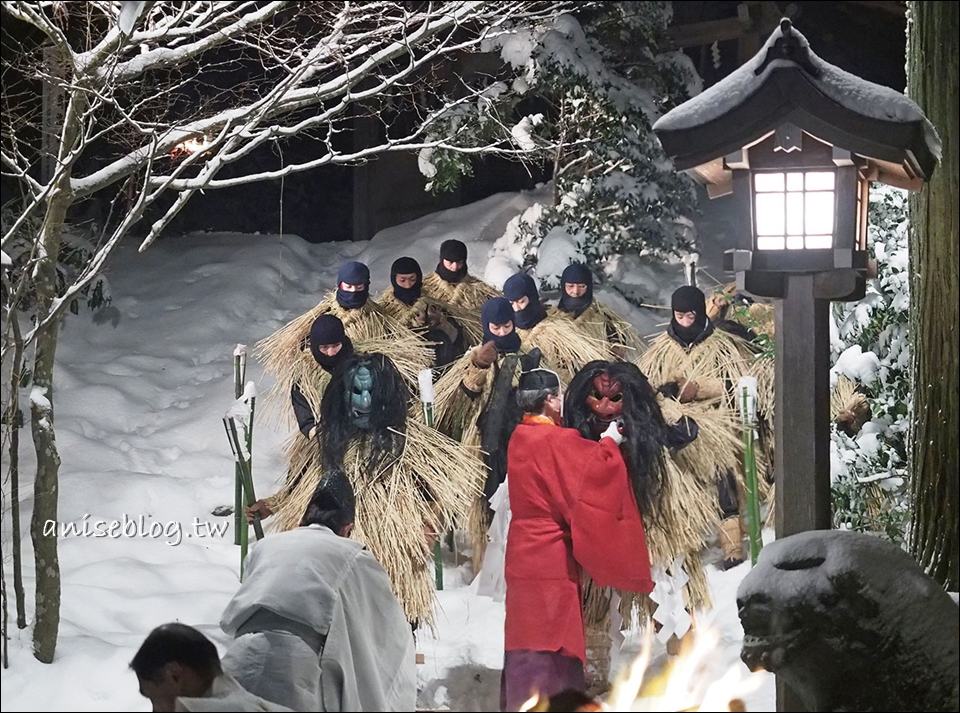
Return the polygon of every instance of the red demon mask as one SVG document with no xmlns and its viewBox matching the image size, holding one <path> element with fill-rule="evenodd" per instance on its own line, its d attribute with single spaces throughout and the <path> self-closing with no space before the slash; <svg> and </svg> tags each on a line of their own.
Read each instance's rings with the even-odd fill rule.
<svg viewBox="0 0 960 713">
<path fill-rule="evenodd" d="M 622 416 L 623 408 L 623 402 L 622 385 L 620 381 L 606 373 L 600 373 L 592 380 L 593 387 L 587 397 L 586 402 L 598 421 L 608 423 Z"/>
</svg>

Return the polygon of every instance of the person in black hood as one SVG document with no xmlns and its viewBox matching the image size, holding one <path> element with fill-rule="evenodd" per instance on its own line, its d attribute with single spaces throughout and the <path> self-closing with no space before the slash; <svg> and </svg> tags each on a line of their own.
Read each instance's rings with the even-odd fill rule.
<svg viewBox="0 0 960 713">
<path fill-rule="evenodd" d="M 328 374 L 332 374 L 338 365 L 355 352 L 351 340 L 345 333 L 342 321 L 334 315 L 325 314 L 320 316 L 312 323 L 309 340 L 309 348 L 317 364 Z M 291 387 L 291 401 L 300 431 L 307 438 L 312 439 L 316 436 L 317 419 L 298 383 Z"/>
<path fill-rule="evenodd" d="M 437 265 L 436 271 L 445 281 L 458 284 L 468 273 L 467 262 L 467 247 L 463 242 L 455 239 L 450 239 L 443 242 L 440 247 L 440 260 Z"/>
<path fill-rule="evenodd" d="M 520 351 L 521 341 L 513 326 L 514 313 L 509 301 L 504 298 L 490 298 L 483 306 L 481 310 L 481 320 L 484 331 L 483 343 L 493 342 L 499 353 L 507 353 Z"/>
<path fill-rule="evenodd" d="M 469 273 L 467 259 L 467 247 L 461 240 L 449 239 L 440 244 L 440 259 L 435 270 L 424 276 L 422 282 L 422 296 L 437 303 L 455 322 L 462 331 L 464 349 L 468 349 L 481 343 L 482 332 L 479 320 L 479 312 L 484 302 L 489 298 L 501 295 L 497 289 Z"/>
<path fill-rule="evenodd" d="M 399 301 L 408 306 L 413 306 L 421 296 L 423 275 L 420 265 L 414 258 L 405 256 L 395 260 L 391 267 L 391 284 L 393 288 L 393 294 Z"/>
<path fill-rule="evenodd" d="M 504 296 L 512 305 L 514 312 L 514 322 L 517 328 L 527 330 L 531 329 L 547 317 L 547 311 L 541 301 L 538 289 L 535 281 L 530 275 L 523 273 L 517 273 L 506 280 L 504 284 Z"/>
<path fill-rule="evenodd" d="M 311 353 L 316 361 L 327 373 L 332 374 L 336 367 L 341 362 L 354 351 L 352 342 L 345 332 L 342 321 L 336 316 L 329 314 L 322 314 L 314 321 L 311 327 L 309 339 Z"/>
<path fill-rule="evenodd" d="M 463 330 L 459 322 L 450 316 L 445 308 L 437 301 L 423 294 L 423 277 L 420 265 L 413 257 L 404 256 L 395 260 L 391 267 L 391 287 L 379 295 L 377 303 L 391 317 L 420 335 L 432 344 L 435 356 L 434 366 L 443 367 L 456 359 L 465 352 Z"/>
<path fill-rule="evenodd" d="M 345 309 L 357 309 L 366 304 L 369 294 L 370 277 L 369 268 L 363 263 L 355 261 L 344 263 L 339 269 L 337 278 L 338 282 L 336 297 L 337 302 Z"/>
<path fill-rule="evenodd" d="M 560 311 L 569 313 L 574 317 L 579 317 L 593 303 L 593 276 L 588 267 L 581 263 L 572 263 L 563 270 L 560 280 L 561 294 L 557 307 Z"/>
<path fill-rule="evenodd" d="M 676 289 L 671 298 L 672 317 L 667 330 L 668 334 L 685 348 L 689 348 L 704 341 L 714 330 L 713 324 L 707 318 L 705 297 L 703 292 L 696 287 L 687 285 Z"/>
<path fill-rule="evenodd" d="M 711 467 L 716 480 L 721 516 L 719 539 L 723 553 L 722 568 L 727 569 L 743 562 L 743 535 L 747 529 L 740 519 L 744 472 L 741 448 L 742 439 L 737 412 L 736 386 L 741 376 L 758 374 L 755 352 L 749 342 L 726 331 L 716 329 L 707 316 L 705 295 L 698 287 L 687 285 L 676 289 L 671 296 L 672 317 L 665 333 L 657 337 L 636 363 L 666 399 L 674 402 L 673 407 L 694 418 L 700 427 L 700 437 L 678 456 L 700 479 L 711 474 L 701 471 Z M 766 404 L 760 402 L 758 412 L 767 413 Z"/>
<path fill-rule="evenodd" d="M 332 375 L 338 366 L 354 354 L 353 343 L 345 332 L 343 322 L 333 314 L 322 314 L 313 321 L 309 334 L 308 347 L 314 359 L 326 375 Z M 292 384 L 290 391 L 290 399 L 299 430 L 305 438 L 314 441 L 318 434 L 318 418 L 303 391 L 303 385 L 299 381 Z M 263 518 L 268 517 L 273 513 L 269 499 L 261 499 L 251 506 L 244 508 L 250 518 L 255 511 Z M 292 482 L 298 482 L 303 473 L 302 469 Z M 320 383 L 327 383 L 325 377 Z"/>
<path fill-rule="evenodd" d="M 569 320 L 582 331 L 595 339 L 608 345 L 612 356 L 619 360 L 626 360 L 643 352 L 644 344 L 633 325 L 612 309 L 599 302 L 594 296 L 593 274 L 587 265 L 580 263 L 570 263 L 563 271 L 560 277 L 561 294 L 557 306 L 557 314 L 562 318 Z"/>
</svg>

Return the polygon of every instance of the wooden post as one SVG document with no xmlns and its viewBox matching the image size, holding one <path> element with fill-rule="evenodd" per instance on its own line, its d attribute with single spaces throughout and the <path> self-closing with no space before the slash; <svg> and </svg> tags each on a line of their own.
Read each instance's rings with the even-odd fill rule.
<svg viewBox="0 0 960 713">
<path fill-rule="evenodd" d="M 775 530 L 777 540 L 804 531 L 831 528 L 829 406 L 829 300 L 816 297 L 814 274 L 785 274 L 784 279 L 784 297 L 775 303 L 776 366 L 775 371 Z M 778 677 L 776 683 L 777 711 L 804 711 L 798 696 Z"/>
</svg>

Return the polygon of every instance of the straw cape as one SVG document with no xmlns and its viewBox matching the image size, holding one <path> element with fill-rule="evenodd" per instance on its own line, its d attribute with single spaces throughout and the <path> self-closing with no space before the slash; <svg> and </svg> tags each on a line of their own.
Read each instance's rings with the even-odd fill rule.
<svg viewBox="0 0 960 713">
<path fill-rule="evenodd" d="M 409 385 L 417 385 L 418 371 L 431 365 L 434 357 L 433 350 L 418 334 L 391 317 L 375 302 L 369 299 L 361 308 L 345 310 L 337 301 L 335 289 L 313 308 L 256 344 L 254 354 L 262 362 L 265 372 L 276 376 L 276 385 L 265 394 L 260 416 L 270 422 L 292 427 L 293 415 L 289 405 L 290 392 L 293 385 L 298 385 L 313 409 L 315 414 L 319 413 L 319 404 L 329 376 L 316 363 L 310 351 L 308 341 L 311 326 L 316 318 L 323 314 L 332 314 L 343 322 L 344 330 L 358 353 L 378 352 L 388 354 Z"/>
<path fill-rule="evenodd" d="M 574 321 L 567 318 L 555 306 L 547 306 L 545 318 L 529 329 L 516 328 L 525 349 L 539 348 L 542 354 L 541 366 L 557 372 L 564 387 L 579 369 L 589 362 L 596 360 L 612 360 L 616 358 L 605 338 L 595 336 L 577 326 Z"/>
<path fill-rule="evenodd" d="M 706 485 L 699 479 L 689 477 L 678 464 L 677 456 L 696 444 L 704 432 L 701 428 L 696 439 L 678 451 L 664 448 L 665 478 L 660 499 L 655 510 L 644 517 L 645 532 L 652 567 L 668 572 L 678 558 L 683 558 L 682 568 L 690 579 L 682 591 L 688 609 L 711 608 L 711 603 L 700 555 L 708 537 L 719 525 L 719 514 L 712 485 Z M 630 607 L 635 604 L 643 615 L 650 616 L 656 608 L 647 595 L 628 596 L 621 594 L 621 614 L 627 622 L 634 613 Z M 657 399 L 665 422 L 669 425 L 676 424 L 684 414 L 677 401 L 658 395 Z"/>
<path fill-rule="evenodd" d="M 655 514 L 643 518 L 650 563 L 655 579 L 678 584 L 686 580 L 679 588 L 680 602 L 664 601 L 665 610 L 680 607 L 692 613 L 713 608 L 701 556 L 707 533 L 715 532 L 720 522 L 714 494 L 696 479 L 687 477 L 667 453 L 663 494 Z M 617 610 L 626 627 L 656 620 L 658 605 L 652 598 L 658 591 L 646 594 L 600 587 L 585 572 L 583 593 L 584 621 L 586 634 L 588 674 L 595 685 L 608 680 L 610 660 L 610 614 L 612 601 L 618 601 Z M 660 612 L 660 618 L 668 618 L 677 612 Z"/>
<path fill-rule="evenodd" d="M 421 407 L 409 408 L 400 453 L 377 467 L 372 462 L 370 439 L 360 435 L 353 438 L 346 451 L 342 466 L 356 492 L 356 521 L 353 537 L 364 543 L 387 571 L 394 590 L 409 620 L 433 627 L 434 567 L 432 552 L 426 542 L 426 534 L 447 532 L 456 520 L 463 520 L 481 490 L 485 468 L 478 449 L 468 448 L 425 424 Z M 287 484 L 267 502 L 274 514 L 272 529 L 280 531 L 296 528 L 314 491 L 324 474 L 316 443 L 300 438 L 291 449 L 290 472 L 302 474 Z"/>
<path fill-rule="evenodd" d="M 708 319 L 715 324 L 724 320 L 733 321 L 748 329 L 752 330 L 757 334 L 764 334 L 772 339 L 774 332 L 774 306 L 768 303 L 760 302 L 753 302 L 746 306 L 734 304 L 738 291 L 735 281 L 716 287 L 706 299 L 706 312 Z"/>
<path fill-rule="evenodd" d="M 505 470 L 505 444 L 501 444 L 503 453 L 491 453 L 482 451 L 481 419 L 484 413 L 491 405 L 492 392 L 503 368 L 511 368 L 512 373 L 503 377 L 509 379 L 511 389 L 516 387 L 520 372 L 519 359 L 500 354 L 496 363 L 486 369 L 478 367 L 472 361 L 473 352 L 469 351 L 455 362 L 440 376 L 435 385 L 435 412 L 437 428 L 471 449 L 479 449 L 488 464 L 500 455 Z M 473 571 L 479 573 L 487 543 L 487 531 L 490 524 L 484 493 L 482 487 L 466 518 L 457 524 L 467 532 L 472 548 Z M 461 384 L 477 396 L 471 397 Z M 484 475 L 485 480 L 490 469 L 485 466 Z"/>
<path fill-rule="evenodd" d="M 656 388 L 673 381 L 692 380 L 700 385 L 698 400 L 681 404 L 677 398 L 670 399 L 683 415 L 691 417 L 699 425 L 699 434 L 695 441 L 675 454 L 674 458 L 682 469 L 707 483 L 714 482 L 716 472 L 728 470 L 736 474 L 739 486 L 744 488 L 743 447 L 739 414 L 733 393 L 726 385 L 735 385 L 741 376 L 759 374 L 772 387 L 772 378 L 766 379 L 763 369 L 772 367 L 770 360 L 758 359 L 748 341 L 718 329 L 705 340 L 686 349 L 665 333 L 658 335 L 636 363 Z M 772 388 L 769 394 L 758 388 L 758 412 L 763 415 L 772 414 Z M 768 474 L 764 469 L 765 461 L 758 460 L 758 473 L 762 491 L 767 490 Z M 769 494 L 761 491 L 764 498 Z"/>
<path fill-rule="evenodd" d="M 482 305 L 491 297 L 502 296 L 499 290 L 480 279 L 468 274 L 455 284 L 445 280 L 434 270 L 423 277 L 422 286 L 422 294 L 427 298 L 438 302 L 464 329 L 464 343 L 467 348 L 480 344 L 483 334 L 479 316 Z"/>
<path fill-rule="evenodd" d="M 622 354 L 623 359 L 632 361 L 644 351 L 646 345 L 633 326 L 613 310 L 595 300 L 579 315 L 575 317 L 573 313 L 557 310 L 557 315 L 561 318 L 570 321 L 584 333 L 599 341 L 607 343 L 609 349 L 616 355 Z"/>
<path fill-rule="evenodd" d="M 408 305 L 400 300 L 395 296 L 393 287 L 389 287 L 377 298 L 377 302 L 386 314 L 415 332 L 421 333 L 425 331 L 425 316 L 429 307 L 434 306 L 440 309 L 442 313 L 462 328 L 464 344 L 468 347 L 478 343 L 482 337 L 482 333 L 477 314 L 472 313 L 465 309 L 422 294 L 412 305 Z"/>
</svg>

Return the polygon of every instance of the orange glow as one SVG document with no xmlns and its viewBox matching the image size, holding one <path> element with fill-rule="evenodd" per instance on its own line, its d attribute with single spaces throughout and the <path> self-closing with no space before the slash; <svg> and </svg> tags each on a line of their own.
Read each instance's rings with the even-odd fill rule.
<svg viewBox="0 0 960 713">
<path fill-rule="evenodd" d="M 210 147 L 211 143 L 206 135 L 201 136 L 188 139 L 176 145 L 171 151 L 171 158 L 175 159 L 205 151 Z"/>
</svg>

